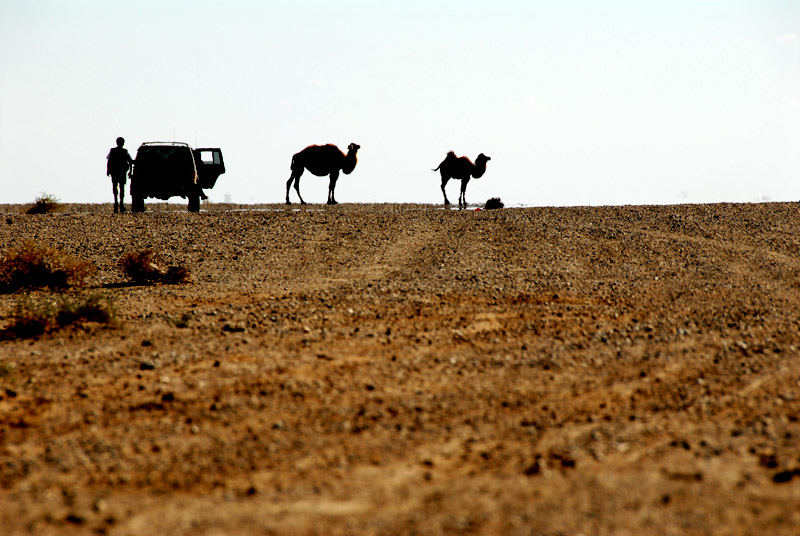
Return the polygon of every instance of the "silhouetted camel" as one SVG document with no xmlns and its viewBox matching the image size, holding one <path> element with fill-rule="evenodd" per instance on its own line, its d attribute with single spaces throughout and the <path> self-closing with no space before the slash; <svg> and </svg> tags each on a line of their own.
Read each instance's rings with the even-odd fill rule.
<svg viewBox="0 0 800 536">
<path fill-rule="evenodd" d="M 306 204 L 300 195 L 299 180 L 305 169 L 318 176 L 330 176 L 327 205 L 337 204 L 334 195 L 335 186 L 340 170 L 345 174 L 350 174 L 355 168 L 357 161 L 356 154 L 360 146 L 352 142 L 348 147 L 347 155 L 343 154 L 335 145 L 329 144 L 320 146 L 312 145 L 295 154 L 292 159 L 291 168 L 291 174 L 286 186 L 286 204 L 290 205 L 289 193 L 292 182 L 300 200 L 301 204 Z"/>
<path fill-rule="evenodd" d="M 466 208 L 465 191 L 470 178 L 478 178 L 482 177 L 486 170 L 486 164 L 491 158 L 481 153 L 476 159 L 474 164 L 466 157 L 457 157 L 453 151 L 449 151 L 446 157 L 434 171 L 440 171 L 442 180 L 441 185 L 441 189 L 444 196 L 444 205 L 449 207 L 450 203 L 445 193 L 445 187 L 450 178 L 462 181 L 459 198 L 459 208 Z"/>
</svg>

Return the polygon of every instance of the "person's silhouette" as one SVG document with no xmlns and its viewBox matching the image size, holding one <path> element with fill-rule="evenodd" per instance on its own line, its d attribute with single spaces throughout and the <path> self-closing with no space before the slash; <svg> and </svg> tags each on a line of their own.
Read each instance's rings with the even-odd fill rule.
<svg viewBox="0 0 800 536">
<path fill-rule="evenodd" d="M 127 150 L 123 148 L 125 140 L 121 136 L 116 139 L 117 146 L 110 149 L 107 159 L 107 176 L 110 176 L 112 180 L 112 187 L 114 198 L 114 212 L 125 212 L 124 201 L 124 191 L 128 175 L 132 171 L 133 161 Z"/>
</svg>

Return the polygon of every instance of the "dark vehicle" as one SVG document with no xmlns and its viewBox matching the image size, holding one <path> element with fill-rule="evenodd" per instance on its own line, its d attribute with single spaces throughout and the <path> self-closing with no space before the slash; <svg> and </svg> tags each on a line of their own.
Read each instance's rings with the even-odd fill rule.
<svg viewBox="0 0 800 536">
<path fill-rule="evenodd" d="M 144 199 L 148 197 L 166 200 L 176 195 L 188 199 L 188 211 L 193 212 L 199 211 L 201 198 L 208 198 L 202 190 L 213 188 L 218 178 L 226 170 L 220 148 L 204 148 L 192 149 L 188 144 L 176 142 L 148 142 L 140 145 L 135 159 L 130 189 L 133 212 L 144 212 Z"/>
</svg>

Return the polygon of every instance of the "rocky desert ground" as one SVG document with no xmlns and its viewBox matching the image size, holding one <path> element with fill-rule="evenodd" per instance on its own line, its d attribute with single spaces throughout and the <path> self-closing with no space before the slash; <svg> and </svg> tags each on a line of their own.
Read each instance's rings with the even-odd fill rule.
<svg viewBox="0 0 800 536">
<path fill-rule="evenodd" d="M 18 206 L 0 205 L 0 244 L 6 250 L 31 239 L 93 264 L 97 270 L 76 293 L 101 293 L 117 310 L 112 323 L 86 322 L 33 337 L 0 340 L 0 525 L 2 534 L 339 535 L 800 535 L 800 204 L 763 204 L 447 210 L 431 205 L 207 206 L 195 215 L 176 205 L 152 205 L 145 214 L 112 214 L 109 205 L 67 205 L 61 214 L 25 215 Z M 180 284 L 133 283 L 118 266 L 123 254 L 148 248 L 166 263 L 189 268 L 190 280 Z M 54 300 L 64 292 L 46 289 L 0 294 L 0 329 L 8 328 L 20 299 Z"/>
</svg>

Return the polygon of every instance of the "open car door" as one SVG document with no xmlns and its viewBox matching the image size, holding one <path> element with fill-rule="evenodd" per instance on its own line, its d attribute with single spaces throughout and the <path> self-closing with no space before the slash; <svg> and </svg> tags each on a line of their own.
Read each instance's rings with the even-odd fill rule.
<svg viewBox="0 0 800 536">
<path fill-rule="evenodd" d="M 195 162 L 198 174 L 198 180 L 197 185 L 202 189 L 213 188 L 218 177 L 225 172 L 224 162 L 221 149 L 217 148 L 198 148 L 194 150 Z"/>
</svg>

